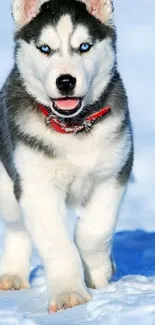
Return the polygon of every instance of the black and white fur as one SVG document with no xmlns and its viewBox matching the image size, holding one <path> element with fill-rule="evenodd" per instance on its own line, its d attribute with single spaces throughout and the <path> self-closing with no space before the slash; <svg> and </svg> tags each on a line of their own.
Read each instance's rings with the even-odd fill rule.
<svg viewBox="0 0 155 325">
<path fill-rule="evenodd" d="M 113 20 L 113 6 L 111 0 L 86 0 L 82 1 L 70 0 L 52 0 L 48 2 L 36 0 L 13 0 L 12 10 L 16 28 L 15 33 L 15 64 L 0 93 L 0 213 L 6 224 L 6 233 L 4 250 L 0 266 L 0 289 L 21 289 L 29 286 L 29 262 L 31 254 L 31 239 L 36 246 L 44 264 L 49 296 L 49 311 L 56 311 L 64 307 L 71 307 L 89 300 L 90 296 L 86 286 L 93 288 L 102 288 L 107 284 L 112 274 L 113 268 L 111 257 L 111 246 L 117 220 L 119 206 L 123 197 L 132 167 L 133 157 L 133 149 L 132 134 L 127 99 L 123 84 L 117 69 L 116 54 L 116 32 Z M 81 123 L 85 117 L 107 105 L 111 107 L 111 112 L 95 124 L 88 133 L 84 131 L 78 134 L 60 134 L 45 124 L 44 118 L 38 109 L 36 103 L 38 102 L 53 109 L 51 98 L 61 96 L 56 86 L 56 78 L 65 73 L 73 75 L 77 81 L 73 96 L 83 98 L 82 105 L 79 111 L 68 119 L 58 116 L 68 123 Z M 68 232 L 67 205 L 73 206 L 80 217 L 76 225 L 74 243 Z M 80 55 L 77 50 L 82 42 L 92 42 L 93 46 L 89 52 Z M 53 51 L 52 55 L 48 57 L 41 53 L 36 46 L 47 43 Z"/>
</svg>

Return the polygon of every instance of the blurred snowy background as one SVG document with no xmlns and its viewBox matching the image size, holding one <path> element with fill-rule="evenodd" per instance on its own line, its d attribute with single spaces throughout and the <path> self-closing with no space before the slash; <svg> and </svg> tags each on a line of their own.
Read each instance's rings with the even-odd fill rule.
<svg viewBox="0 0 155 325">
<path fill-rule="evenodd" d="M 114 242 L 114 253 L 118 267 L 114 280 L 120 280 L 113 283 L 106 289 L 92 292 L 94 299 L 86 306 L 81 306 L 49 317 L 46 312 L 47 299 L 46 294 L 46 287 L 44 283 L 43 269 L 37 256 L 33 256 L 31 277 L 32 289 L 28 291 L 6 293 L 0 292 L 0 325 L 5 325 L 64 324 L 68 325 L 79 324 L 85 325 L 89 324 L 98 325 L 105 324 L 112 325 L 137 324 L 138 320 L 142 325 L 155 325 L 155 235 L 152 231 L 155 231 L 155 106 L 154 102 L 155 86 L 155 0 L 114 0 L 115 10 L 115 17 L 118 33 L 118 55 L 119 69 L 122 75 L 128 93 L 135 140 L 134 182 L 130 183 L 121 211 L 117 231 L 124 231 L 116 234 Z M 12 38 L 12 21 L 10 11 L 10 0 L 1 1 L 0 16 L 0 86 L 12 66 L 13 43 Z M 2 244 L 3 238 L 3 228 L 1 225 L 0 230 Z"/>
<path fill-rule="evenodd" d="M 155 0 L 114 0 L 116 21 L 118 32 L 118 54 L 119 68 L 123 77 L 127 90 L 129 98 L 130 108 L 134 131 L 135 145 L 135 160 L 134 169 L 135 183 L 129 186 L 128 192 L 124 203 L 120 220 L 119 228 L 123 229 L 143 228 L 150 230 L 155 230 L 155 170 L 154 166 L 155 162 L 155 107 L 154 100 L 155 84 L 154 80 L 155 72 L 155 10 Z"/>
</svg>

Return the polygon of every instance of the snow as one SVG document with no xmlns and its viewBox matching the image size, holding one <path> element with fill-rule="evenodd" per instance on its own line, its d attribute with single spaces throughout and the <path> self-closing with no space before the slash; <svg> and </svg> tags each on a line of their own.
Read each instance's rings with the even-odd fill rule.
<svg viewBox="0 0 155 325">
<path fill-rule="evenodd" d="M 155 40 L 154 36 L 155 26 L 154 14 L 155 10 L 155 0 L 114 0 L 115 8 L 115 16 L 118 32 L 118 51 L 119 67 L 128 92 L 130 107 L 135 139 L 135 161 L 133 175 L 121 211 L 116 234 L 114 238 L 114 247 L 113 251 L 117 266 L 117 272 L 108 287 L 101 290 L 91 290 L 94 299 L 87 304 L 51 315 L 47 315 L 47 296 L 43 268 L 39 258 L 34 252 L 30 278 L 32 289 L 18 292 L 0 292 L 0 325 L 73 325 L 77 324 L 86 325 L 100 325 L 104 324 L 113 325 L 137 325 L 138 321 L 142 325 L 155 325 L 155 205 L 154 201 L 155 185 L 155 170 L 154 166 L 155 156 L 155 127 L 154 99 L 155 51 Z M 1 41 L 0 62 L 0 83 L 2 83 L 12 64 L 12 23 L 10 13 L 10 0 L 6 0 L 1 4 L 0 17 L 0 37 Z M 2 250 L 4 229 L 0 223 L 0 253 Z"/>
</svg>

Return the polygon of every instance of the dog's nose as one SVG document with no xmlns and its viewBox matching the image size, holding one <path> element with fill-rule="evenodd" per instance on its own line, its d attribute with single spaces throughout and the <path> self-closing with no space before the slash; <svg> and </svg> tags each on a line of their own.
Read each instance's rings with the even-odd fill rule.
<svg viewBox="0 0 155 325">
<path fill-rule="evenodd" d="M 76 84 L 76 78 L 75 78 L 68 74 L 64 74 L 66 75 L 61 75 L 61 76 L 57 78 L 56 82 L 57 88 L 61 91 L 66 92 L 66 93 L 74 89 Z"/>
</svg>

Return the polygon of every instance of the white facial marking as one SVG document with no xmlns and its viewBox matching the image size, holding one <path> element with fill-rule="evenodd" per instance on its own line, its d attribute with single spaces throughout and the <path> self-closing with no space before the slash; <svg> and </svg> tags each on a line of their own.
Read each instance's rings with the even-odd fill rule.
<svg viewBox="0 0 155 325">
<path fill-rule="evenodd" d="M 104 91 L 106 88 L 109 82 L 111 77 L 111 73 L 114 66 L 115 60 L 115 55 L 114 51 L 112 47 L 112 41 L 110 38 L 106 38 L 102 41 L 98 43 L 94 48 L 94 55 L 93 53 L 91 62 L 90 59 L 88 64 L 90 64 L 90 61 L 93 67 L 95 66 L 96 68 L 94 72 L 96 72 L 95 73 L 92 84 L 92 102 L 96 101 Z"/>
<path fill-rule="evenodd" d="M 64 56 L 67 55 L 68 58 L 68 52 L 70 44 L 69 45 L 70 40 L 70 37 L 73 31 L 73 25 L 71 19 L 69 15 L 64 15 L 66 16 L 62 16 L 56 28 L 58 34 L 61 42 L 61 51 Z"/>
<path fill-rule="evenodd" d="M 82 25 L 78 25 L 75 30 L 74 33 L 73 33 L 70 41 L 71 47 L 76 49 L 79 48 L 80 44 L 87 42 L 92 42 L 92 41 L 87 28 L 86 27 Z"/>
<path fill-rule="evenodd" d="M 40 46 L 45 44 L 49 46 L 51 49 L 55 51 L 60 49 L 61 43 L 61 41 L 56 32 L 55 28 L 51 26 L 47 26 L 43 28 L 41 35 L 39 39 L 39 44 Z"/>
</svg>

